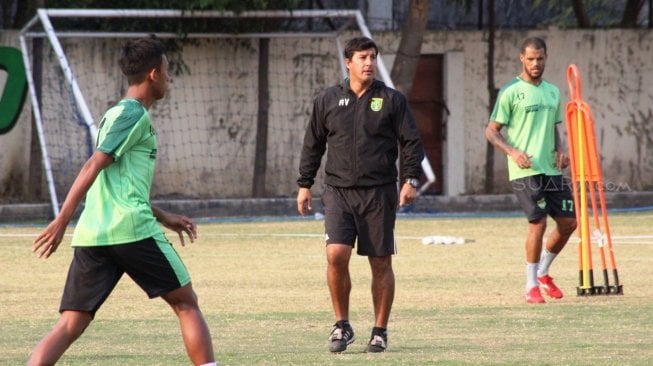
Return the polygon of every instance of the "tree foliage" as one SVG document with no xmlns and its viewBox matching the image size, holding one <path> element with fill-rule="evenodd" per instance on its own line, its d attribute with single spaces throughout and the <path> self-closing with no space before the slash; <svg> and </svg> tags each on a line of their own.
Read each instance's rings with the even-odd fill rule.
<svg viewBox="0 0 653 366">
<path fill-rule="evenodd" d="M 20 28 L 36 13 L 36 9 L 40 7 L 57 8 L 106 9 L 177 9 L 186 11 L 205 10 L 231 11 L 238 13 L 248 10 L 288 10 L 297 9 L 301 4 L 302 0 L 180 0 L 0 0 L 0 7 L 1 19 L 0 28 Z M 189 22 L 185 27 L 208 27 L 207 23 Z M 131 30 L 126 24 L 124 30 Z"/>
<path fill-rule="evenodd" d="M 181 57 L 184 45 L 195 41 L 184 38 L 185 35 L 192 32 L 235 33 L 263 31 L 285 26 L 277 19 L 254 20 L 242 19 L 224 19 L 217 23 L 214 19 L 181 18 L 161 19 L 155 22 L 147 22 L 131 18 L 89 18 L 65 19 L 51 19 L 55 28 L 59 31 L 81 29 L 90 30 L 156 33 L 161 32 L 180 34 L 180 40 L 164 39 L 171 65 L 171 71 L 177 74 L 187 72 L 188 68 Z M 293 10 L 301 5 L 302 0 L 144 0 L 1 0 L 2 21 L 0 28 L 20 28 L 36 14 L 36 9 L 40 7 L 54 8 L 97 9 L 175 9 L 187 12 L 212 10 L 239 13 L 248 10 Z"/>
<path fill-rule="evenodd" d="M 558 15 L 552 18 L 552 23 L 564 27 L 595 28 L 615 27 L 634 28 L 639 26 L 639 17 L 646 0 L 628 0 L 624 1 L 604 0 L 572 0 L 564 2 L 552 0 L 533 0 L 533 7 L 544 6 Z"/>
<path fill-rule="evenodd" d="M 528 7 L 534 11 L 544 11 L 548 16 L 545 23 L 565 28 L 604 28 L 613 27 L 634 28 L 642 26 L 640 16 L 645 5 L 648 0 L 569 0 L 565 1 L 553 0 L 534 0 L 528 2 Z M 468 15 L 476 9 L 485 9 L 489 0 L 445 0 L 448 4 L 464 8 Z M 497 8 L 513 9 L 515 0 L 495 0 Z M 498 26 L 506 26 L 506 24 L 498 24 Z"/>
</svg>

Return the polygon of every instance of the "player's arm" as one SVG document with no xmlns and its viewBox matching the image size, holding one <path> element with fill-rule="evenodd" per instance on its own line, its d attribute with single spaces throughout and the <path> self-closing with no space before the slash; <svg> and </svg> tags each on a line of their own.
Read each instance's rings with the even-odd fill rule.
<svg viewBox="0 0 653 366">
<path fill-rule="evenodd" d="M 314 99 L 314 105 L 309 124 L 305 133 L 300 159 L 299 170 L 299 177 L 296 182 L 299 188 L 297 198 L 297 207 L 298 211 L 302 216 L 312 209 L 312 196 L 310 190 L 314 183 L 314 179 L 320 166 L 322 158 L 326 150 L 327 137 L 327 131 L 323 122 L 321 102 L 322 104 L 322 98 L 318 97 Z"/>
<path fill-rule="evenodd" d="M 399 143 L 401 147 L 403 170 L 402 182 L 399 194 L 399 206 L 402 207 L 408 204 L 414 203 L 417 197 L 417 189 L 416 185 L 410 184 L 409 180 L 418 180 L 422 172 L 421 163 L 424 158 L 424 149 L 421 142 L 421 137 L 417 128 L 415 120 L 405 97 L 402 95 L 396 101 L 397 112 L 396 113 L 399 119 Z"/>
<path fill-rule="evenodd" d="M 486 138 L 490 143 L 508 156 L 521 168 L 530 168 L 531 164 L 530 157 L 523 152 L 515 148 L 507 142 L 501 132 L 503 124 L 493 121 L 489 121 L 485 131 Z"/>
<path fill-rule="evenodd" d="M 102 169 L 109 165 L 113 162 L 113 156 L 100 151 L 96 151 L 84 164 L 72 185 L 63 204 L 60 212 L 57 216 L 35 240 L 32 246 L 32 250 L 39 257 L 43 257 L 47 258 L 54 253 L 61 242 L 67 226 L 80 203 L 95 180 Z"/>
<path fill-rule="evenodd" d="M 485 134 L 488 141 L 496 148 L 497 148 L 507 155 L 510 155 L 513 150 L 516 150 L 510 145 L 509 145 L 501 133 L 501 129 L 503 128 L 503 124 L 498 123 L 490 120 L 486 127 Z"/>
<path fill-rule="evenodd" d="M 169 212 L 154 206 L 151 207 L 154 216 L 163 226 L 171 230 L 175 231 L 178 235 L 182 246 L 186 245 L 185 244 L 183 233 L 186 233 L 192 243 L 197 237 L 197 228 L 195 223 L 189 218 L 185 216 Z"/>
</svg>

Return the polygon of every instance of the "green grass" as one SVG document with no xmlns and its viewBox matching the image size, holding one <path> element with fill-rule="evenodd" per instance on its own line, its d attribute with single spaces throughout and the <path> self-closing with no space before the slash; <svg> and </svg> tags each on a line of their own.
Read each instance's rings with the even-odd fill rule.
<svg viewBox="0 0 653 366">
<path fill-rule="evenodd" d="M 235 223 L 201 223 L 198 242 L 177 248 L 188 267 L 211 331 L 219 363 L 225 365 L 583 365 L 649 365 L 653 359 L 653 289 L 649 283 L 653 275 L 653 238 L 619 238 L 637 235 L 653 235 L 653 213 L 611 214 L 610 224 L 615 246 L 615 255 L 625 295 L 575 296 L 578 283 L 577 244 L 575 237 L 553 265 L 552 274 L 565 293 L 565 298 L 542 305 L 527 305 L 523 301 L 525 220 L 521 217 L 475 218 L 399 219 L 396 229 L 399 253 L 394 259 L 397 291 L 389 328 L 389 350 L 383 354 L 368 355 L 362 352 L 373 323 L 369 266 L 365 257 L 352 258 L 351 320 L 358 338 L 345 354 L 333 355 L 328 352 L 326 339 L 334 318 L 326 285 L 322 221 Z M 30 253 L 30 242 L 42 227 L 0 226 L 0 365 L 24 365 L 31 349 L 56 321 L 58 304 L 71 254 L 68 236 L 57 253 L 48 260 L 37 259 Z M 96 315 L 96 320 L 60 361 L 60 365 L 173 365 L 188 364 L 174 314 L 161 299 L 151 300 L 126 277 Z M 452 235 L 474 240 L 462 245 L 422 245 L 419 238 L 430 235 Z M 594 272 L 600 272 L 600 260 L 594 253 Z M 602 279 L 595 275 L 595 283 L 602 284 Z"/>
</svg>

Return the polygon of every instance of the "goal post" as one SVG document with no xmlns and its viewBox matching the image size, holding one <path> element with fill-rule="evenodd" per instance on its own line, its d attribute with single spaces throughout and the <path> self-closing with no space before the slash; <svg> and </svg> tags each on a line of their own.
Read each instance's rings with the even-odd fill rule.
<svg viewBox="0 0 653 366">
<path fill-rule="evenodd" d="M 159 139 L 159 152 L 152 193 L 154 199 L 238 199 L 290 197 L 296 190 L 295 178 L 303 137 L 315 94 L 324 88 L 337 83 L 346 75 L 342 53 L 341 37 L 360 34 L 373 38 L 359 10 L 248 11 L 240 13 L 212 11 L 107 9 L 39 9 L 36 16 L 22 29 L 20 39 L 52 206 L 55 216 L 67 191 L 82 165 L 92 153 L 97 131 L 96 123 L 104 111 L 125 95 L 126 81 L 116 66 L 118 46 L 127 39 L 154 35 L 162 39 L 191 40 L 184 43 L 180 52 L 185 71 L 175 75 L 167 96 L 150 109 Z M 179 34 L 175 32 L 143 30 L 121 31 L 111 28 L 111 23 L 133 18 L 134 25 L 157 22 L 188 20 L 274 22 L 280 27 L 262 32 L 212 32 Z M 267 39 L 268 75 L 263 79 L 258 72 L 261 39 Z M 36 39 L 42 39 L 42 67 L 36 70 L 32 58 Z M 383 59 L 378 57 L 378 76 L 389 86 L 394 87 Z M 422 163 L 427 180 L 422 189 L 436 179 L 426 158 Z M 265 184 L 256 197 L 254 185 L 263 178 Z M 105 20 L 103 30 L 98 30 L 90 21 Z M 259 94 L 259 89 L 267 79 L 267 93 Z M 261 94 L 270 96 L 268 103 L 260 103 Z M 316 184 L 322 184 L 323 168 L 316 179 Z M 257 155 L 262 143 L 266 144 L 263 155 Z M 257 123 L 265 112 L 265 124 Z M 38 86 L 32 73 L 40 75 Z M 264 155 L 265 164 L 255 160 Z M 267 110 L 260 111 L 259 105 L 267 106 Z"/>
</svg>

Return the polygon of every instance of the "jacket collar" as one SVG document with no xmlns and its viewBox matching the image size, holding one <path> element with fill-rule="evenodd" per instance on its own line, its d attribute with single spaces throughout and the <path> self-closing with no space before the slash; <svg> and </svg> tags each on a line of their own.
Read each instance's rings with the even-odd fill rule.
<svg viewBox="0 0 653 366">
<path fill-rule="evenodd" d="M 374 79 L 372 84 L 368 90 L 373 90 L 381 88 L 386 84 L 382 81 L 377 79 Z M 354 93 L 351 90 L 350 83 L 350 79 L 348 77 L 343 80 L 341 87 L 344 91 L 350 92 Z"/>
</svg>

